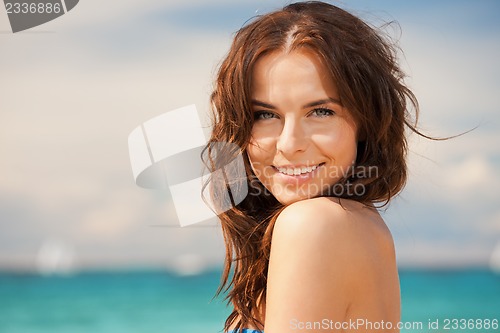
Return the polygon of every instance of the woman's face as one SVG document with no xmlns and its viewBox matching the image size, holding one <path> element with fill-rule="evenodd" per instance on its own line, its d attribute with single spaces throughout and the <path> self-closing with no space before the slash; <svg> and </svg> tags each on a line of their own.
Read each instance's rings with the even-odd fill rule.
<svg viewBox="0 0 500 333">
<path fill-rule="evenodd" d="M 328 71 L 311 51 L 299 50 L 287 54 L 277 51 L 264 56 L 257 61 L 253 72 L 252 103 L 255 120 L 247 153 L 255 174 L 263 185 L 283 204 L 289 204 L 296 201 L 324 194 L 334 195 L 331 191 L 333 185 L 349 171 L 355 160 L 357 147 L 356 126 L 349 113 L 340 103 L 335 82 L 327 75 Z"/>
</svg>

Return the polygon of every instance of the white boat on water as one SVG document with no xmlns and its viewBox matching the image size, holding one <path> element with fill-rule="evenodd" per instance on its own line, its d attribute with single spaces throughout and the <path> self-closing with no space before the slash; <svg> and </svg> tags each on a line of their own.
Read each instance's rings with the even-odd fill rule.
<svg viewBox="0 0 500 333">
<path fill-rule="evenodd" d="M 39 274 L 46 276 L 51 275 L 69 275 L 74 272 L 75 254 L 73 248 L 67 244 L 58 240 L 52 239 L 46 239 L 43 243 L 38 252 L 36 260 L 36 268 Z"/>
</svg>

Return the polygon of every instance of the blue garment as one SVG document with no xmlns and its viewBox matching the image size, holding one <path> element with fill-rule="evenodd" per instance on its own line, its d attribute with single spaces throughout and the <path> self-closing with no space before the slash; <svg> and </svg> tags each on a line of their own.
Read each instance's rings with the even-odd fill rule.
<svg viewBox="0 0 500 333">
<path fill-rule="evenodd" d="M 240 332 L 243 333 L 263 333 L 265 332 L 257 330 L 249 329 L 244 329 Z M 228 331 L 227 333 L 238 333 L 238 330 L 230 330 L 232 331 Z"/>
</svg>

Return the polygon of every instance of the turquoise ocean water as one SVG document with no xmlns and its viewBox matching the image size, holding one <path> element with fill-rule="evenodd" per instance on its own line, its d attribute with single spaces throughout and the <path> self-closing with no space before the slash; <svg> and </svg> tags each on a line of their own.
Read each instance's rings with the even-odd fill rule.
<svg viewBox="0 0 500 333">
<path fill-rule="evenodd" d="M 194 276 L 182 277 L 163 271 L 131 271 L 127 272 L 91 272 L 65 276 L 41 276 L 32 274 L 0 273 L 0 333 L 70 333 L 74 332 L 111 333 L 135 333 L 160 332 L 191 333 L 195 332 L 212 333 L 221 332 L 224 320 L 229 312 L 221 298 L 212 300 L 220 279 L 220 270 Z M 453 329 L 450 322 L 449 329 L 444 329 L 445 319 L 500 319 L 500 276 L 485 270 L 441 271 L 417 271 L 401 270 L 400 275 L 402 294 L 402 322 L 422 322 L 422 329 L 408 329 L 401 332 L 500 332 L 500 329 L 478 330 L 462 328 Z M 439 321 L 440 328 L 429 328 L 429 322 Z"/>
</svg>

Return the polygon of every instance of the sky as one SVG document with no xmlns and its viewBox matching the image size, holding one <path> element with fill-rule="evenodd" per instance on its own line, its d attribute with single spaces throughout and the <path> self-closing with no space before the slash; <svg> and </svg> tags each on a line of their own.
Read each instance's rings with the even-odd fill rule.
<svg viewBox="0 0 500 333">
<path fill-rule="evenodd" d="M 70 12 L 52 21 L 24 32 L 12 34 L 5 9 L 0 12 L 0 269 L 37 270 L 112 269 L 127 267 L 169 267 L 185 273 L 223 264 L 224 247 L 220 229 L 214 224 L 179 228 L 171 197 L 167 190 L 141 188 L 135 184 L 128 155 L 127 138 L 132 130 L 149 119 L 185 105 L 195 104 L 202 115 L 208 110 L 208 100 L 217 67 L 229 47 L 233 34 L 253 16 L 282 7 L 287 1 L 168 1 L 146 0 L 99 1 L 83 0 Z M 465 135 L 446 141 L 432 141 L 410 134 L 409 181 L 405 189 L 382 214 L 393 234 L 400 267 L 440 267 L 487 266 L 493 251 L 500 243 L 500 64 L 500 4 L 496 1 L 356 1 L 334 2 L 378 27 L 395 20 L 386 29 L 399 43 L 403 51 L 400 62 L 408 75 L 407 82 L 419 99 L 421 110 L 419 125 L 424 133 L 438 137 L 452 136 L 476 128 Z"/>
</svg>

